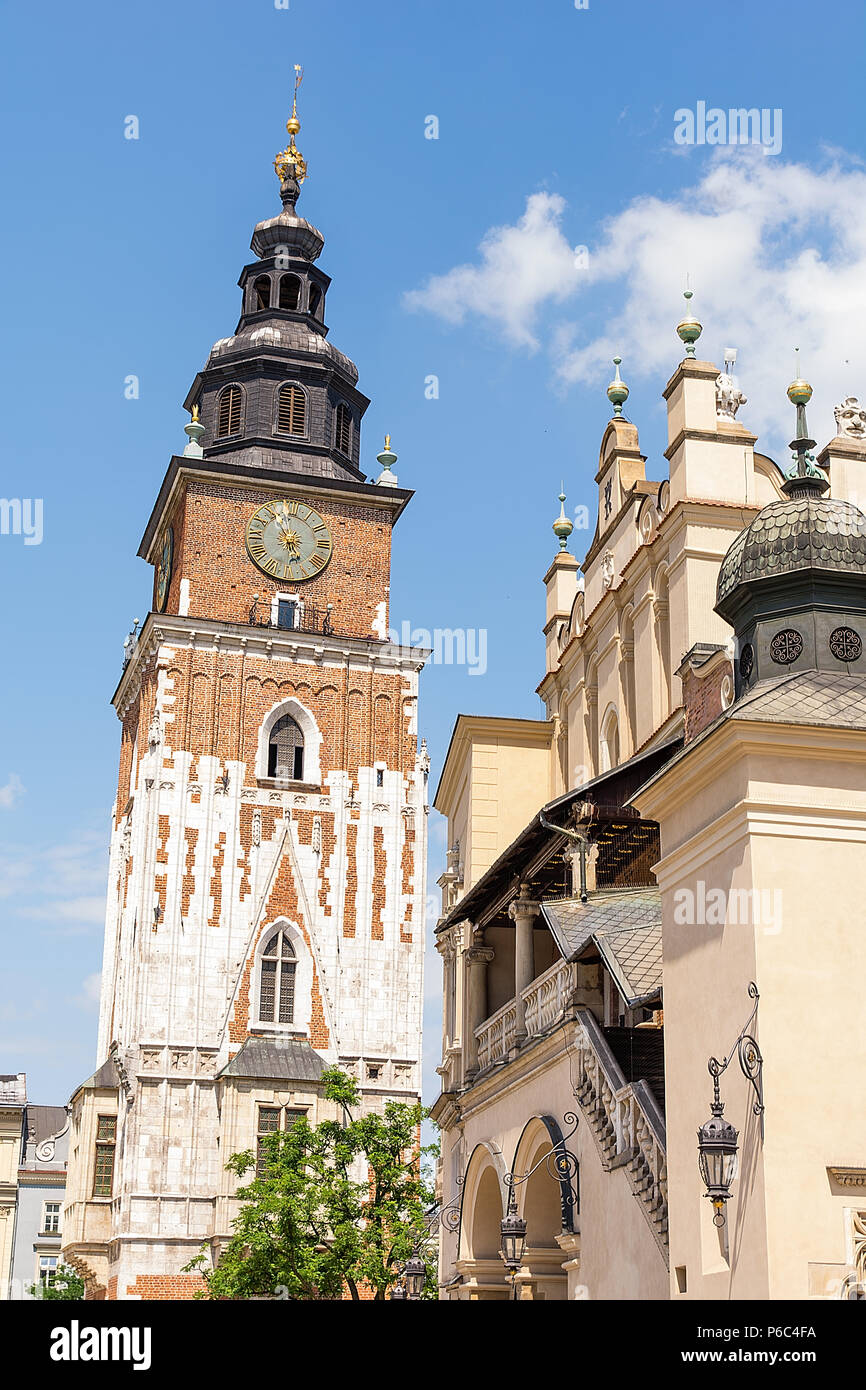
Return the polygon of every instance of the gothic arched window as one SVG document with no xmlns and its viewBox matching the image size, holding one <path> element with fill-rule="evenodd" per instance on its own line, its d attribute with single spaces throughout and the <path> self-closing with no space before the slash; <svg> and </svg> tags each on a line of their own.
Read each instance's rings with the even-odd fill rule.
<svg viewBox="0 0 866 1390">
<path fill-rule="evenodd" d="M 259 1018 L 260 1022 L 283 1023 L 293 1023 L 294 1016 L 296 956 L 287 932 L 280 928 L 268 941 L 262 954 L 259 1001 Z"/>
<path fill-rule="evenodd" d="M 230 436 L 240 433 L 242 412 L 242 391 L 239 385 L 233 384 L 224 388 L 220 394 L 218 402 L 217 421 L 217 437 L 221 438 Z"/>
<path fill-rule="evenodd" d="M 270 733 L 268 751 L 268 776 L 296 780 L 303 780 L 304 757 L 304 743 L 302 731 L 296 721 L 289 715 L 285 715 L 276 722 Z"/>
<path fill-rule="evenodd" d="M 335 436 L 335 445 L 337 450 L 347 456 L 351 457 L 351 414 L 348 408 L 344 403 L 340 402 L 337 406 L 336 413 Z"/>
<path fill-rule="evenodd" d="M 277 428 L 279 432 L 301 437 L 305 435 L 306 419 L 306 395 L 302 388 L 295 384 L 284 384 L 279 388 L 278 397 Z"/>
<path fill-rule="evenodd" d="M 255 281 L 253 286 L 254 304 L 255 311 L 260 311 L 267 310 L 270 306 L 271 281 L 269 276 L 260 276 Z"/>
<path fill-rule="evenodd" d="M 309 300 L 309 314 L 317 318 L 322 299 L 322 293 L 320 288 L 313 284 L 310 289 Z"/>
<path fill-rule="evenodd" d="M 291 274 L 282 275 L 279 288 L 279 308 L 288 311 L 297 311 L 299 306 L 301 289 L 301 282 L 298 276 Z"/>
</svg>

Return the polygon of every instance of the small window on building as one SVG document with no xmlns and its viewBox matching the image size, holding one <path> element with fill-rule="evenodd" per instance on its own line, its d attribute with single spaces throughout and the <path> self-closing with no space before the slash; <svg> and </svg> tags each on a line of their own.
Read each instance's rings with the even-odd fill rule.
<svg viewBox="0 0 866 1390">
<path fill-rule="evenodd" d="M 242 404 L 242 392 L 239 385 L 233 384 L 224 388 L 219 397 L 217 417 L 217 436 L 221 438 L 231 436 L 239 433 L 241 428 Z"/>
<path fill-rule="evenodd" d="M 276 722 L 270 734 L 268 754 L 268 776 L 293 780 L 303 780 L 304 759 L 304 747 L 302 730 L 291 716 L 286 715 Z"/>
<path fill-rule="evenodd" d="M 280 1108 L 259 1106 L 258 1113 L 257 1142 L 257 1158 L 256 1173 L 258 1177 L 262 1177 L 266 1172 L 268 1161 L 268 1147 L 266 1141 L 266 1136 L 280 1131 Z"/>
<path fill-rule="evenodd" d="M 380 768 L 376 770 L 376 786 L 379 788 L 383 787 L 384 783 L 384 770 Z"/>
<path fill-rule="evenodd" d="M 309 312 L 311 316 L 318 317 L 322 299 L 322 293 L 320 288 L 316 285 L 312 285 L 310 289 L 309 298 Z"/>
<path fill-rule="evenodd" d="M 51 1287 L 54 1283 L 56 1278 L 59 1256 L 40 1256 L 39 1261 L 39 1282 L 46 1287 Z"/>
<path fill-rule="evenodd" d="M 278 412 L 277 427 L 279 432 L 304 437 L 306 426 L 306 395 L 302 388 L 295 384 L 286 384 L 279 387 L 278 400 Z"/>
<path fill-rule="evenodd" d="M 305 1115 L 306 1111 L 288 1108 L 264 1106 L 258 1106 L 257 1138 L 256 1155 L 257 1155 L 256 1170 L 257 1178 L 266 1175 L 268 1164 L 268 1145 L 265 1141 L 268 1135 L 276 1133 L 289 1131 L 297 1120 Z"/>
<path fill-rule="evenodd" d="M 286 630 L 294 630 L 298 625 L 298 602 L 291 599 L 279 599 L 277 603 L 277 627 Z"/>
<path fill-rule="evenodd" d="M 266 276 L 260 276 L 255 281 L 253 287 L 254 303 L 256 312 L 266 310 L 270 307 L 270 296 L 271 286 L 270 277 Z"/>
<path fill-rule="evenodd" d="M 342 402 L 337 405 L 335 429 L 335 446 L 337 450 L 348 457 L 351 457 L 352 427 L 351 414 L 347 406 Z"/>
<path fill-rule="evenodd" d="M 43 1205 L 43 1212 L 42 1231 L 45 1233 L 58 1233 L 60 1229 L 61 1202 L 45 1202 Z"/>
<path fill-rule="evenodd" d="M 108 1197 L 112 1196 L 116 1141 L 116 1131 L 117 1121 L 115 1116 L 99 1115 L 97 1119 L 97 1127 L 93 1193 L 93 1197 Z"/>
<path fill-rule="evenodd" d="M 262 955 L 259 1006 L 259 1021 L 264 1022 L 292 1023 L 294 1019 L 294 1005 L 296 961 L 295 953 L 288 936 L 284 930 L 278 930 L 268 942 Z"/>
<path fill-rule="evenodd" d="M 284 310 L 291 311 L 297 311 L 300 302 L 301 282 L 298 276 L 291 274 L 282 275 L 279 290 L 279 307 Z"/>
</svg>

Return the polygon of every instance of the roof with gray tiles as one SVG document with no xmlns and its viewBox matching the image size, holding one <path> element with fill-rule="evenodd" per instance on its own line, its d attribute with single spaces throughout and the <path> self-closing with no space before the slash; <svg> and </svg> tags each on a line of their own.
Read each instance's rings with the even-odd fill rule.
<svg viewBox="0 0 866 1390">
<path fill-rule="evenodd" d="M 658 920 L 648 925 L 603 929 L 594 934 L 595 943 L 627 1006 L 632 1007 L 656 997 L 661 992 L 663 979 L 662 964 L 662 935 L 660 905 Z"/>
<path fill-rule="evenodd" d="M 643 888 L 635 890 L 619 890 L 590 893 L 586 904 L 577 899 L 548 900 L 541 903 L 542 911 L 560 951 L 566 960 L 574 960 L 592 938 L 599 944 L 599 934 L 609 935 L 631 930 L 661 927 L 661 896 L 658 889 Z"/>
<path fill-rule="evenodd" d="M 776 680 L 761 682 L 727 712 L 731 719 L 821 726 L 831 724 L 836 727 L 866 728 L 866 676 L 840 672 L 811 670 Z"/>
<path fill-rule="evenodd" d="M 741 585 L 783 573 L 811 568 L 862 573 L 866 570 L 866 516 L 854 505 L 841 499 L 810 496 L 780 499 L 767 505 L 747 528 L 735 538 L 722 562 L 717 585 L 717 604 L 721 603 Z"/>
<path fill-rule="evenodd" d="M 683 760 L 727 721 L 760 722 L 806 726 L 866 729 L 866 675 L 853 675 L 843 672 L 810 670 L 759 682 L 751 691 L 722 713 L 690 743 L 676 753 L 664 767 L 647 779 L 640 791 L 652 785 Z"/>
<path fill-rule="evenodd" d="M 288 1038 L 251 1036 L 247 1038 L 236 1055 L 220 1072 L 220 1076 L 247 1077 L 318 1082 L 324 1069 L 324 1060 L 314 1050 L 308 1041 Z"/>
</svg>

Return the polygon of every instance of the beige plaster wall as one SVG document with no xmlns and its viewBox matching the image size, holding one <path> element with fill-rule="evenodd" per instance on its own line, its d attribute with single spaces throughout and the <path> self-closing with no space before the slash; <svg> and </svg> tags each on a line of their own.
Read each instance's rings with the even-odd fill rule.
<svg viewBox="0 0 866 1390">
<path fill-rule="evenodd" d="M 835 731 L 727 725 L 638 799 L 642 813 L 661 818 L 662 857 L 657 873 L 663 891 L 667 1094 L 678 1098 L 667 1117 L 672 1289 L 677 1265 L 687 1270 L 687 1299 L 801 1298 L 832 1293 L 832 1278 L 845 1275 L 846 1208 L 853 1198 L 828 1177 L 827 1167 L 866 1164 L 866 1013 L 863 1003 L 866 953 L 861 887 L 866 879 L 866 736 Z M 764 1059 L 765 1137 L 751 1109 L 755 1096 L 734 1059 L 721 1081 L 727 1116 L 740 1131 L 740 1169 L 729 1204 L 725 1243 L 713 1228 L 697 1165 L 696 1129 L 708 1117 L 712 1088 L 706 1060 L 729 1052 L 752 1007 L 746 988 L 755 979 L 760 995 L 756 1036 Z M 677 923 L 678 890 L 688 888 L 698 897 L 700 883 L 726 893 L 727 919 L 720 923 Z M 732 920 L 731 889 L 758 890 L 745 922 Z"/>
</svg>

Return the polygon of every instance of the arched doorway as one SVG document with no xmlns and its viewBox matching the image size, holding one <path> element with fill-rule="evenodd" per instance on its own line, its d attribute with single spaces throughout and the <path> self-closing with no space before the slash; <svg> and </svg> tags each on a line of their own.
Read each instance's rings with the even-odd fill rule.
<svg viewBox="0 0 866 1390">
<path fill-rule="evenodd" d="M 500 1155 L 495 1155 L 484 1145 L 479 1145 L 473 1153 L 467 1166 L 461 1214 L 461 1232 L 456 1269 L 461 1279 L 459 1298 L 477 1301 L 500 1301 L 509 1298 L 510 1291 L 506 1271 L 499 1254 L 500 1224 L 504 1213 L 503 1194 L 504 1167 Z"/>
<path fill-rule="evenodd" d="M 525 1250 L 522 1267 L 517 1274 L 520 1298 L 565 1301 L 568 1297 L 568 1277 L 563 1267 L 565 1260 L 575 1252 L 577 1213 L 570 1196 L 575 1189 L 557 1175 L 552 1153 L 561 1136 L 558 1125 L 549 1118 L 536 1117 L 527 1124 L 516 1149 L 513 1168 L 518 1209 L 527 1224 Z M 519 1180 L 530 1173 L 524 1182 Z"/>
</svg>

